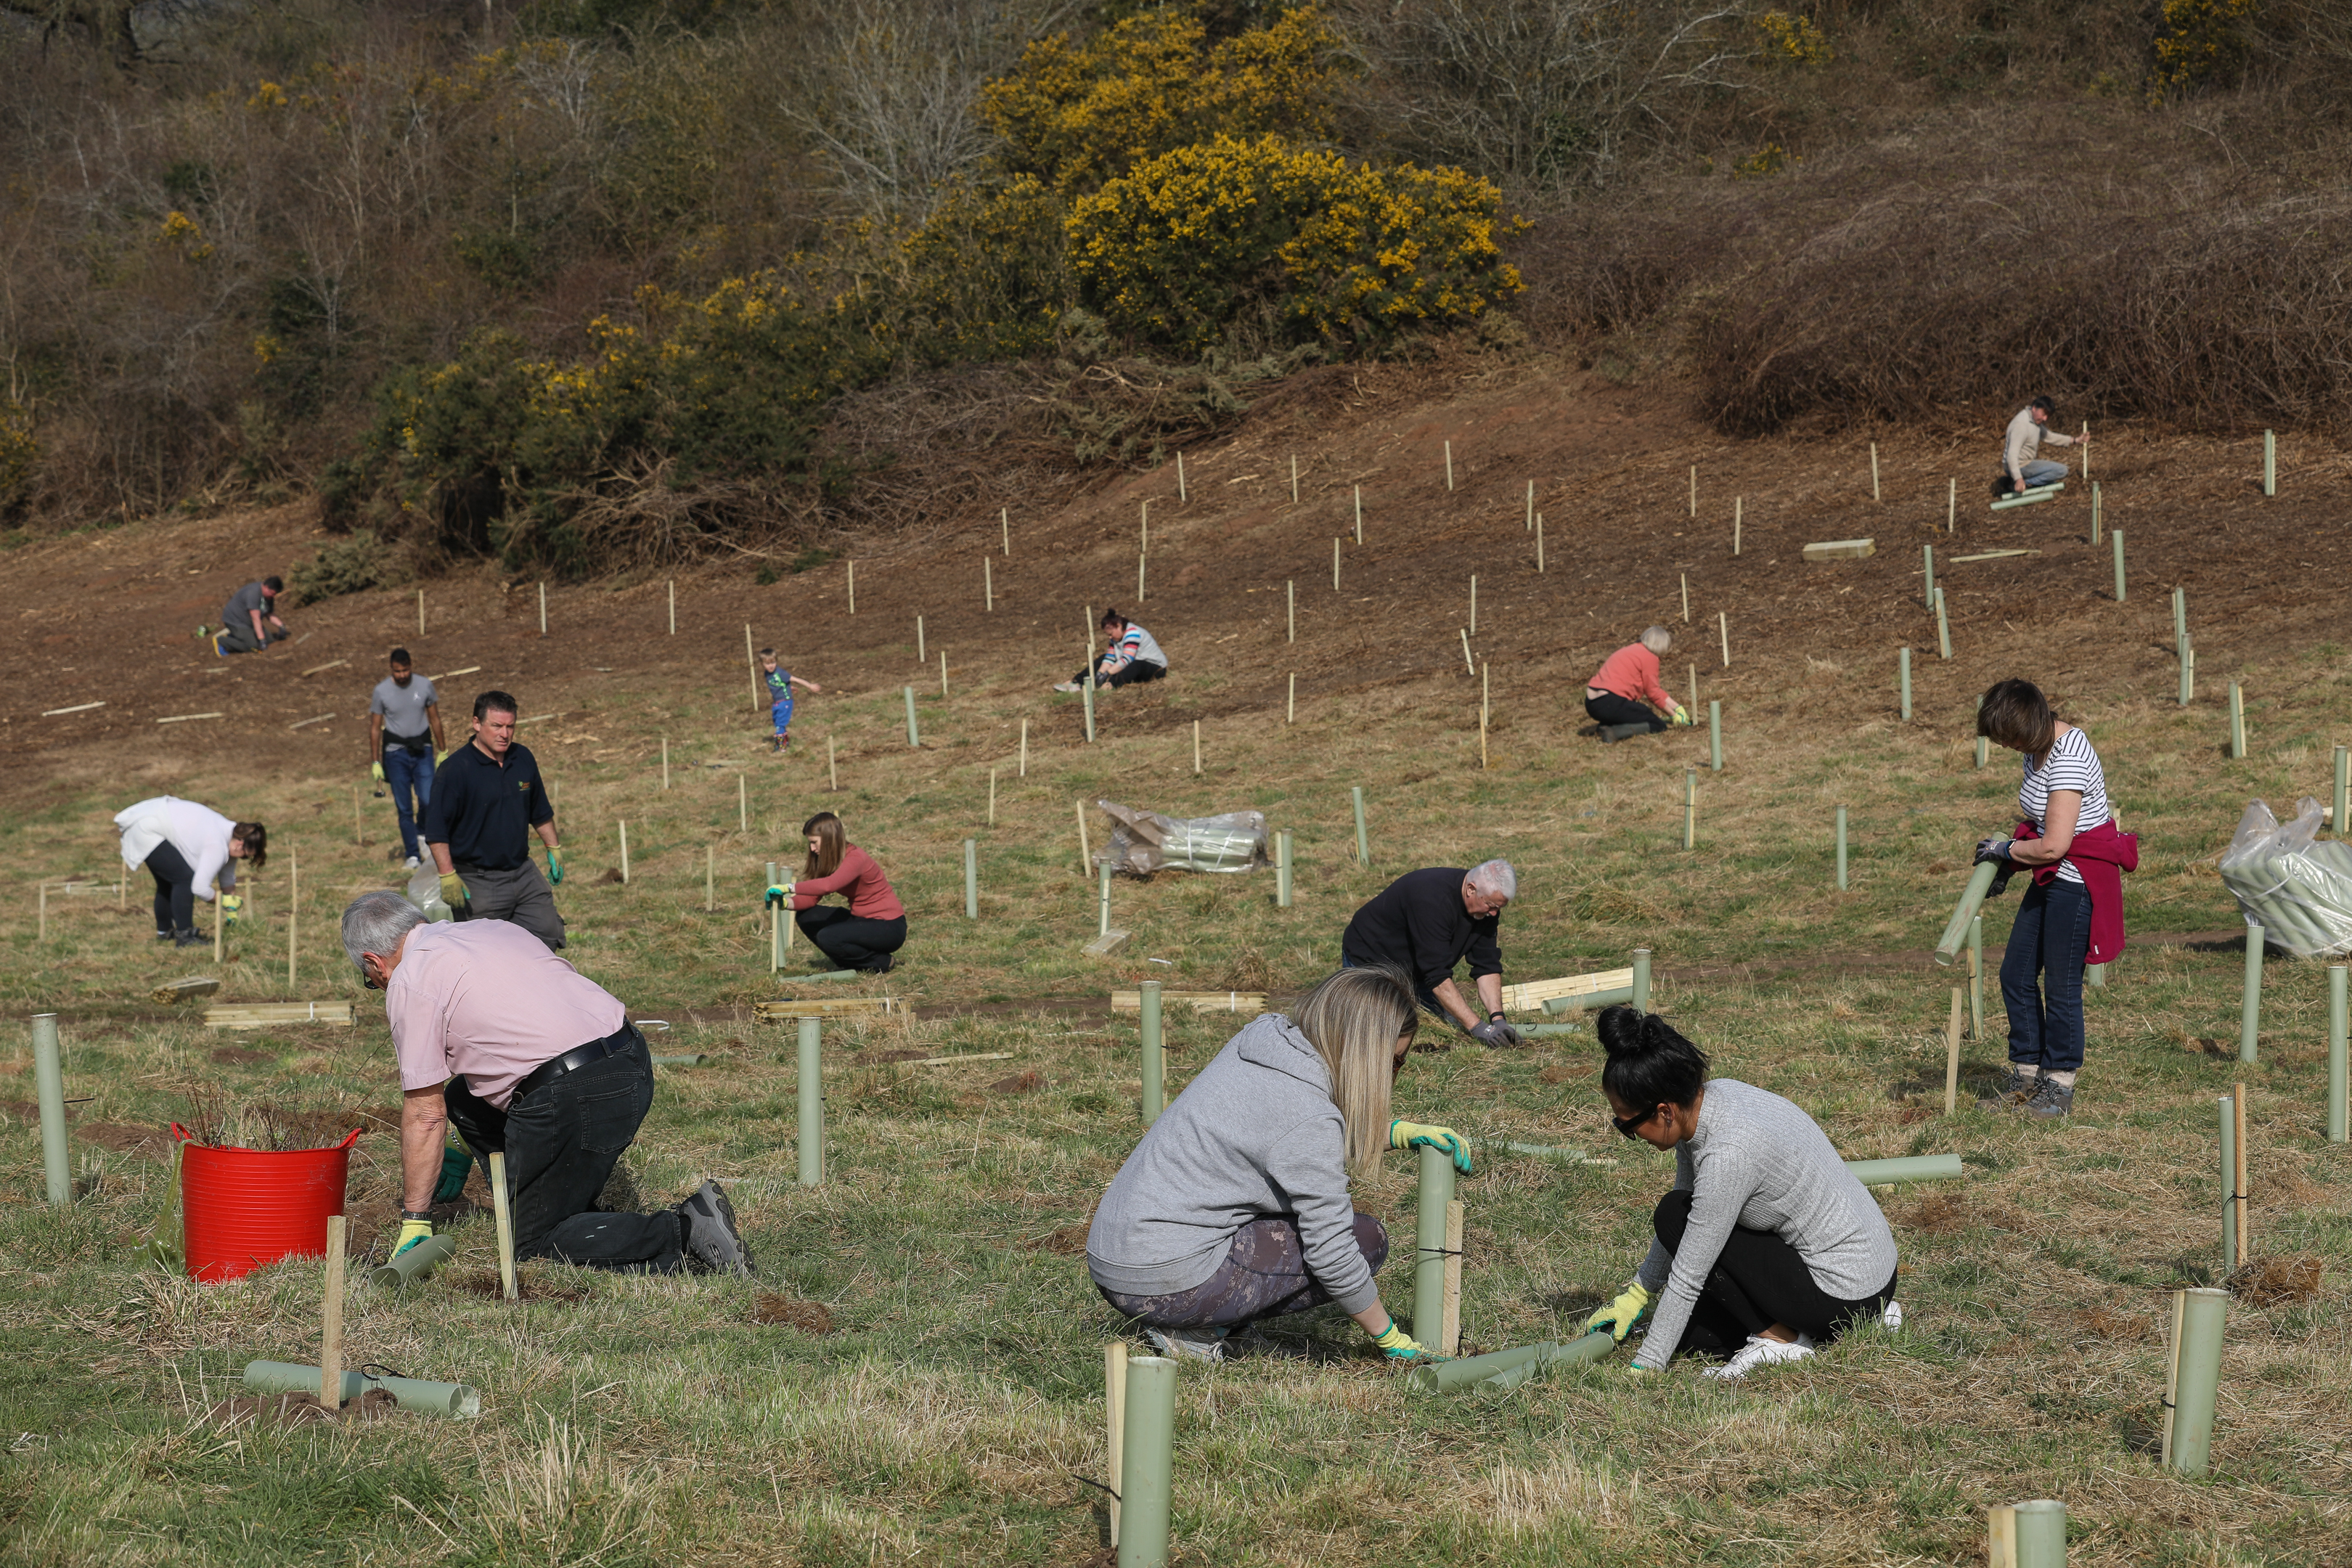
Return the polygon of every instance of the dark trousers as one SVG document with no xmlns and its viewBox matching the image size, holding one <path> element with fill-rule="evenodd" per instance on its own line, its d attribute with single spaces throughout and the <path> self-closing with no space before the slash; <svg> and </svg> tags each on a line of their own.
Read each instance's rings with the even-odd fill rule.
<svg viewBox="0 0 2352 1568">
<path fill-rule="evenodd" d="M 565 948 L 565 924 L 553 901 L 551 891 L 536 862 L 527 858 L 519 867 L 495 871 L 453 860 L 452 864 L 467 888 L 469 898 L 465 907 L 452 911 L 456 920 L 499 919 L 515 922 L 540 938 L 552 952 Z"/>
<path fill-rule="evenodd" d="M 1112 689 L 1160 679 L 1167 674 L 1166 666 L 1141 660 L 1134 660 L 1108 676 L 1098 675 L 1099 666 L 1089 666 L 1073 678 L 1077 684 L 1084 685 L 1091 673 L 1095 674 L 1097 686 Z"/>
<path fill-rule="evenodd" d="M 167 841 L 158 845 L 142 862 L 157 884 L 152 903 L 157 932 L 176 933 L 192 931 L 194 872 L 176 848 Z"/>
<path fill-rule="evenodd" d="M 1679 1348 L 1717 1353 L 1735 1351 L 1776 1322 L 1825 1343 L 1840 1336 L 1853 1322 L 1877 1317 L 1895 1295 L 1895 1277 L 1872 1297 L 1852 1300 L 1832 1297 L 1820 1289 L 1795 1247 L 1776 1234 L 1735 1227 L 1707 1276 Z M 1670 1190 L 1655 1207 L 1654 1224 L 1657 1239 L 1669 1253 L 1678 1252 L 1689 1221 L 1692 1193 Z"/>
<path fill-rule="evenodd" d="M 1999 976 L 2009 1024 L 2009 1057 L 2012 1063 L 2050 1071 L 2073 1071 L 2080 1068 L 2085 1053 L 2082 986 L 2093 903 L 2083 885 L 2053 879 L 2051 883 L 2028 889 L 2011 931 Z"/>
<path fill-rule="evenodd" d="M 907 923 L 904 917 L 886 921 L 856 918 L 845 908 L 819 905 L 798 912 L 794 919 L 799 930 L 839 968 L 862 970 L 875 965 L 880 959 L 901 949 L 907 937 Z"/>
<path fill-rule="evenodd" d="M 573 1264 L 625 1271 L 670 1272 L 683 1265 L 683 1219 L 676 1210 L 647 1215 L 593 1213 L 593 1205 L 650 1108 L 653 1093 L 651 1065 L 645 1043 L 632 1025 L 609 1037 L 618 1048 L 614 1054 L 565 1073 L 514 1100 L 502 1111 L 473 1094 L 461 1074 L 444 1087 L 448 1119 L 487 1171 L 488 1152 L 504 1152 L 517 1258 L 549 1258 Z"/>
<path fill-rule="evenodd" d="M 249 618 L 243 622 L 224 626 L 221 646 L 223 651 L 233 654 L 260 650 L 266 644 L 256 639 Z M 290 635 L 288 630 L 269 625 L 265 615 L 262 630 L 268 642 L 285 641 Z"/>
<path fill-rule="evenodd" d="M 1415 995 L 1422 1008 L 1428 1014 L 1444 1023 L 1458 1025 L 1458 1021 L 1444 1007 L 1436 996 L 1433 988 L 1421 985 L 1415 982 Z M 1342 950 L 1342 969 L 1368 966 L 1377 961 L 1357 958 Z M 1475 1009 L 1477 1005 L 1475 984 L 1464 998 Z M 1413 967 L 1408 961 L 1395 965 L 1410 975 Z"/>
<path fill-rule="evenodd" d="M 1134 1296 L 1097 1286 L 1113 1309 L 1148 1327 L 1169 1329 L 1238 1326 L 1266 1317 L 1299 1312 L 1328 1303 L 1332 1298 L 1307 1272 L 1295 1215 L 1275 1215 L 1250 1220 L 1237 1231 L 1226 1258 L 1208 1279 L 1186 1291 L 1163 1296 Z M 1359 1213 L 1354 1217 L 1355 1241 L 1370 1268 L 1376 1273 L 1385 1261 L 1389 1246 L 1385 1229 L 1376 1218 Z"/>
<path fill-rule="evenodd" d="M 1605 693 L 1599 697 L 1587 696 L 1583 703 L 1588 715 L 1603 727 L 1645 723 L 1653 733 L 1671 729 L 1670 721 L 1658 716 L 1653 710 L 1643 703 L 1612 693 Z"/>
<path fill-rule="evenodd" d="M 382 756 L 388 788 L 394 801 L 404 855 L 413 858 L 420 857 L 416 823 L 429 805 L 434 768 L 433 755 L 429 744 L 422 752 L 414 752 L 387 739 Z M 410 801 L 413 788 L 414 808 Z"/>
</svg>

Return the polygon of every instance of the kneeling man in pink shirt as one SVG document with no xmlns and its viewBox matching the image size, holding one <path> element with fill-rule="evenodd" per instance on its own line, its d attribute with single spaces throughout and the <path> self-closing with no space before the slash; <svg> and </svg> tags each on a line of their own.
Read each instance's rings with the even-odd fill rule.
<svg viewBox="0 0 2352 1568">
<path fill-rule="evenodd" d="M 369 987 L 383 990 L 404 1094 L 402 1126 L 403 1226 L 394 1254 L 432 1234 L 430 1209 L 443 1168 L 447 1126 L 453 1123 L 476 1158 L 504 1152 L 517 1258 L 541 1258 L 626 1272 L 671 1272 L 684 1268 L 749 1274 L 752 1266 L 725 1194 L 709 1181 L 678 1205 L 653 1214 L 598 1213 L 592 1207 L 652 1104 L 652 1071 L 646 1043 L 618 1000 L 577 972 L 524 927 L 499 919 L 428 924 L 420 910 L 396 893 L 378 890 L 355 899 L 341 917 L 342 943 Z"/>
</svg>

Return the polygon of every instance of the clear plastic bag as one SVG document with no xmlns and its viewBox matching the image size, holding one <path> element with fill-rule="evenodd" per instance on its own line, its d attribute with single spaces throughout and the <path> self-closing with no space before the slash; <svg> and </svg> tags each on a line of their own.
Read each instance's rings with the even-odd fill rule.
<svg viewBox="0 0 2352 1568">
<path fill-rule="evenodd" d="M 453 919 L 453 912 L 441 895 L 437 870 L 431 864 L 422 865 L 413 877 L 404 894 L 425 916 L 428 922 L 446 921 Z"/>
<path fill-rule="evenodd" d="M 2217 868 L 2248 923 L 2262 925 L 2265 941 L 2301 957 L 2342 956 L 2352 952 L 2352 847 L 2339 840 L 2317 842 L 2323 810 L 2316 799 L 2303 797 L 2294 818 L 2282 825 L 2263 800 L 2252 801 Z"/>
<path fill-rule="evenodd" d="M 1253 810 L 1194 819 L 1178 819 L 1100 799 L 1097 805 L 1115 824 L 1108 846 L 1097 853 L 1097 863 L 1108 863 L 1117 871 L 1144 877 L 1162 869 L 1221 873 L 1248 871 L 1266 862 L 1267 836 L 1264 814 Z"/>
</svg>

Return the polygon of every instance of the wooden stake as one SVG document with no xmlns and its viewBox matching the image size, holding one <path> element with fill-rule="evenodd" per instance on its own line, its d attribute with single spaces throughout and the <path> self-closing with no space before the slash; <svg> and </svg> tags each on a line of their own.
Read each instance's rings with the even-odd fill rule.
<svg viewBox="0 0 2352 1568">
<path fill-rule="evenodd" d="M 1088 875 L 1091 869 L 1092 862 L 1086 816 L 1085 804 L 1083 800 L 1074 802 L 1081 855 L 1080 872 L 1082 877 Z"/>
<path fill-rule="evenodd" d="M 1009 558 L 1010 552 L 1009 538 L 1009 509 L 1001 509 L 1000 515 L 1003 553 Z"/>
<path fill-rule="evenodd" d="M 984 605 L 985 611 L 992 614 L 993 606 L 992 580 L 992 562 L 983 555 Z"/>
<path fill-rule="evenodd" d="M 1295 453 L 1290 456 L 1290 486 L 1293 503 L 1297 503 L 1298 500 L 1298 485 L 1297 458 Z"/>
<path fill-rule="evenodd" d="M 949 696 L 949 669 L 947 657 L 943 649 L 940 656 L 940 680 L 942 698 L 944 701 Z"/>
<path fill-rule="evenodd" d="M 1947 530 L 1948 533 L 1956 531 L 1957 508 L 1957 479 L 1948 479 L 1948 518 Z"/>
<path fill-rule="evenodd" d="M 739 789 L 739 831 L 748 834 L 748 790 L 745 775 L 740 773 L 738 776 Z"/>
<path fill-rule="evenodd" d="M 629 867 L 628 846 L 625 820 L 619 820 L 618 827 L 621 880 L 625 886 L 629 882 Z"/>
<path fill-rule="evenodd" d="M 1450 438 L 1444 442 L 1444 470 L 1447 490 L 1452 491 L 1454 488 Z"/>
<path fill-rule="evenodd" d="M 1138 557 L 1136 595 L 1139 604 L 1146 599 L 1146 570 L 1147 557 L 1139 553 Z"/>
<path fill-rule="evenodd" d="M 1488 765 L 1489 693 L 1488 667 L 1482 663 L 1478 668 L 1482 688 L 1480 720 L 1481 768 L 1484 772 Z"/>
<path fill-rule="evenodd" d="M 1532 531 L 1534 520 L 1535 481 L 1529 479 L 1527 486 L 1526 507 L 1524 531 Z"/>
<path fill-rule="evenodd" d="M 1181 450 L 1177 455 L 1177 470 L 1179 484 L 1180 502 L 1189 502 L 1189 498 L 1186 483 L 1184 458 Z"/>
<path fill-rule="evenodd" d="M 1474 574 L 1469 578 L 1469 611 L 1467 631 L 1475 635 L 1477 629 L 1477 576 Z"/>
<path fill-rule="evenodd" d="M 1194 772 L 1196 776 L 1201 774 L 1202 771 L 1200 720 L 1192 721 L 1194 763 Z"/>
<path fill-rule="evenodd" d="M 520 1300 L 516 1268 L 510 1199 L 507 1184 L 504 1152 L 499 1149 L 488 1153 L 488 1179 L 493 1202 L 501 1290 L 505 1299 L 511 1301 Z"/>
<path fill-rule="evenodd" d="M 1440 1354 L 1452 1357 L 1459 1353 L 1464 1241 L 1465 1226 L 1465 1205 L 1457 1199 L 1447 1204 L 1445 1225 L 1445 1251 Z"/>
<path fill-rule="evenodd" d="M 838 782 L 837 761 L 835 739 L 830 734 L 827 741 L 828 752 L 828 770 L 831 793 L 838 793 L 840 787 Z"/>
<path fill-rule="evenodd" d="M 1545 572 L 1543 518 L 1538 514 L 1536 525 L 1536 563 L 1539 574 Z"/>
<path fill-rule="evenodd" d="M 1335 592 L 1339 590 L 1340 585 L 1340 570 L 1341 541 L 1335 537 L 1333 541 L 1333 557 L 1332 580 Z"/>
<path fill-rule="evenodd" d="M 1688 681 L 1691 696 L 1690 710 L 1695 716 L 1697 710 L 1699 699 L 1699 683 L 1695 660 L 1688 664 Z"/>
<path fill-rule="evenodd" d="M 666 793 L 670 787 L 669 764 L 667 737 L 661 739 L 661 761 L 662 788 Z"/>
<path fill-rule="evenodd" d="M 747 665 L 754 692 L 754 712 L 759 712 L 769 707 L 764 680 L 754 651 L 751 626 L 747 622 L 744 626 Z"/>
<path fill-rule="evenodd" d="M 1465 665 L 1465 673 L 1475 673 L 1475 664 L 1471 654 L 1466 629 L 1457 628 L 1460 635 Z"/>
<path fill-rule="evenodd" d="M 321 1360 L 318 1403 L 331 1416 L 341 1409 L 342 1386 L 341 1363 L 342 1313 L 345 1282 L 346 1217 L 339 1214 L 327 1218 L 322 1309 Z"/>
<path fill-rule="evenodd" d="M 2246 1125 L 2246 1087 L 2242 1081 L 2233 1087 L 2232 1115 L 2235 1133 L 2231 1201 L 2236 1212 L 2236 1251 L 2233 1267 L 2243 1268 L 2249 1262 L 2251 1249 L 2250 1226 L 2249 1146 Z"/>
<path fill-rule="evenodd" d="M 547 634 L 547 617 L 545 587 L 543 580 L 538 584 L 540 627 L 540 633 L 543 638 Z"/>
<path fill-rule="evenodd" d="M 1108 1490 L 1111 1500 L 1108 1504 L 1108 1539 L 1113 1550 L 1118 1544 L 1120 1512 L 1119 1488 L 1124 1484 L 1122 1477 L 1128 1352 L 1129 1347 L 1120 1339 L 1105 1346 Z"/>
<path fill-rule="evenodd" d="M 1696 465 L 1692 465 L 1689 471 L 1689 516 L 1695 520 L 1696 513 Z"/>
<path fill-rule="evenodd" d="M 1286 642 L 1295 643 L 1296 622 L 1295 612 L 1295 580 L 1286 580 Z"/>
<path fill-rule="evenodd" d="M 1680 574 L 1682 610 L 1682 618 L 1686 626 L 1690 623 L 1690 615 L 1688 598 L 1687 574 Z"/>
<path fill-rule="evenodd" d="M 1286 721 L 1286 724 L 1295 723 L 1296 700 L 1296 671 L 1290 673 L 1288 683 L 1288 696 Z"/>
<path fill-rule="evenodd" d="M 995 823 L 997 780 L 998 769 L 992 766 L 990 771 L 987 822 L 990 826 L 993 826 Z"/>
<path fill-rule="evenodd" d="M 1727 636 L 1727 615 L 1720 611 L 1718 615 L 1719 636 L 1723 668 L 1727 668 L 1729 664 Z"/>
<path fill-rule="evenodd" d="M 289 849 L 289 894 L 287 923 L 288 927 L 288 963 L 287 984 L 290 994 L 296 984 L 299 951 L 297 931 L 299 905 L 299 855 Z"/>
<path fill-rule="evenodd" d="M 1025 717 L 1021 722 L 1018 777 L 1025 780 L 1028 746 L 1028 732 L 1029 721 Z"/>
<path fill-rule="evenodd" d="M 1362 542 L 1362 517 L 1360 493 L 1360 485 L 1354 487 L 1354 531 L 1356 542 L 1360 545 Z"/>
<path fill-rule="evenodd" d="M 1948 1116 L 1956 1113 L 1960 1046 L 1965 986 L 1955 985 L 1951 990 L 1946 1037 L 1947 1050 L 1947 1068 L 1945 1081 L 1944 1111 Z"/>
<path fill-rule="evenodd" d="M 417 596 L 417 610 L 418 634 L 420 637 L 425 635 L 426 625 L 425 611 L 425 592 L 420 588 Z"/>
<path fill-rule="evenodd" d="M 667 580 L 668 626 L 668 634 L 675 637 L 677 629 L 675 580 Z"/>
<path fill-rule="evenodd" d="M 1879 467 L 1878 457 L 1874 442 L 1870 444 L 1870 454 L 1873 492 L 1874 502 L 1881 501 Z"/>
<path fill-rule="evenodd" d="M 928 662 L 928 656 L 926 645 L 924 618 L 920 614 L 916 616 L 917 625 L 919 662 Z"/>
</svg>

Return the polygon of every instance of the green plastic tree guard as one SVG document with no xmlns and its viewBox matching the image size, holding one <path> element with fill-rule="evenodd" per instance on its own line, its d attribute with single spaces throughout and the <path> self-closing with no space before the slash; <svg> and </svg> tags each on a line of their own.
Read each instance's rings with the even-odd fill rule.
<svg viewBox="0 0 2352 1568">
<path fill-rule="evenodd" d="M 2170 1373 L 2165 1406 L 2161 1464 L 2184 1476 L 2203 1476 L 2209 1466 L 2230 1292 L 2217 1289 L 2190 1289 L 2175 1292 Z"/>
<path fill-rule="evenodd" d="M 456 1255 L 456 1242 L 447 1235 L 434 1235 L 398 1253 L 393 1259 L 371 1271 L 371 1280 L 376 1287 L 395 1289 L 420 1283 L 428 1278 L 434 1269 Z M 315 1391 L 319 1383 L 319 1373 L 312 1370 L 310 1388 Z"/>
<path fill-rule="evenodd" d="M 1633 973 L 1631 1005 L 1638 1011 L 1645 1013 L 1649 1011 L 1652 950 L 1646 947 L 1633 949 L 1631 963 Z"/>
<path fill-rule="evenodd" d="M 968 920 L 978 921 L 976 840 L 968 838 L 963 843 L 964 900 L 966 916 Z"/>
<path fill-rule="evenodd" d="M 1116 1563 L 1118 1568 L 1164 1568 L 1170 1554 L 1174 1404 L 1178 1367 L 1171 1358 L 1130 1355 L 1128 1360 L 1119 1486 L 1119 1517 Z"/>
<path fill-rule="evenodd" d="M 1930 607 L 1934 606 L 1936 591 L 1934 552 L 1932 544 L 1925 544 L 1923 548 L 1924 575 L 1923 602 Z"/>
<path fill-rule="evenodd" d="M 1436 1394 L 1459 1393 L 1475 1387 L 1487 1392 L 1516 1387 L 1541 1371 L 1553 1367 L 1602 1360 L 1615 1349 L 1618 1342 L 1606 1331 L 1596 1331 L 1567 1343 L 1549 1342 L 1417 1367 L 1408 1375 L 1411 1385 L 1422 1392 Z"/>
<path fill-rule="evenodd" d="M 2186 645 L 2187 638 L 2185 587 L 2176 586 L 2172 595 L 2173 621 L 2175 626 L 2177 652 Z"/>
<path fill-rule="evenodd" d="M 1095 696 L 1097 683 L 1091 669 L 1082 684 L 1082 695 L 1084 706 L 1085 735 L 1087 743 L 1092 744 L 1096 739 Z"/>
<path fill-rule="evenodd" d="M 1576 1024 L 1543 1023 L 1517 1026 L 1521 1034 L 1531 1037 L 1562 1037 L 1582 1033 L 1583 1026 Z"/>
<path fill-rule="evenodd" d="M 1935 610 L 1937 626 L 1939 658 L 1948 662 L 1952 657 L 1948 605 L 1944 590 L 1937 588 L 1935 597 Z"/>
<path fill-rule="evenodd" d="M 2111 531 L 2115 595 L 2115 601 L 2119 604 L 2126 602 L 2125 530 L 2117 529 Z"/>
<path fill-rule="evenodd" d="M 696 1067 L 705 1065 L 709 1059 L 709 1055 L 702 1053 L 681 1054 L 653 1056 L 648 1058 L 651 1063 L 657 1066 Z"/>
<path fill-rule="evenodd" d="M 2258 1044 L 2264 946 L 2264 929 L 2258 923 L 2249 922 L 2246 931 L 2246 942 L 2242 996 L 2242 1011 L 2239 1060 L 2250 1063 L 2258 1060 Z"/>
<path fill-rule="evenodd" d="M 1289 830 L 1277 830 L 1276 837 L 1276 906 L 1287 910 L 1293 906 L 1293 882 L 1292 836 Z"/>
<path fill-rule="evenodd" d="M 1139 1110 L 1142 1125 L 1151 1126 L 1164 1108 L 1164 1055 L 1162 1024 L 1162 982 L 1147 979 L 1139 986 L 1141 1090 Z"/>
<path fill-rule="evenodd" d="M 2237 1267 L 2239 1204 L 2236 1190 L 2237 1151 L 2233 1097 L 2219 1097 L 2216 1101 L 2220 1126 L 2219 1153 L 2221 1182 L 2221 1225 L 2220 1276 L 2226 1276 Z"/>
<path fill-rule="evenodd" d="M 2347 1106 L 2347 1022 L 2352 1020 L 2352 969 L 2344 964 L 2333 964 L 2328 967 L 2328 1077 L 2326 1122 L 2327 1141 L 2340 1143 L 2348 1141 L 2347 1121 L 2352 1121 L 2352 1106 Z"/>
<path fill-rule="evenodd" d="M 1848 865 L 1848 808 L 1843 805 L 1836 808 L 1835 824 L 1835 852 L 1836 886 L 1839 891 L 1847 890 L 1849 886 Z"/>
<path fill-rule="evenodd" d="M 1970 923 L 1976 918 L 1999 868 L 1995 862 L 1986 861 L 1975 866 L 1954 913 L 1935 950 L 1936 963 L 1948 967 L 1954 963 L 1966 942 Z"/>
<path fill-rule="evenodd" d="M 1723 752 L 1721 721 L 1721 704 L 1719 700 L 1709 700 L 1710 746 L 1710 771 L 1720 772 L 1723 768 Z"/>
<path fill-rule="evenodd" d="M 2095 548 L 2102 541 L 2103 504 L 2102 488 L 2100 483 L 2095 481 L 2092 487 L 2091 535 L 2089 542 Z"/>
<path fill-rule="evenodd" d="M 1961 1179 L 1965 1173 L 1960 1156 L 1956 1153 L 1845 1162 L 1846 1167 L 1864 1186 L 1904 1184 L 1927 1181 Z"/>
<path fill-rule="evenodd" d="M 2334 783 L 2332 810 L 2333 835 L 2339 840 L 2352 838 L 2352 818 L 2347 818 L 2347 811 L 2352 811 L 2352 747 L 2339 745 L 2334 748 Z"/>
<path fill-rule="evenodd" d="M 821 1047 L 821 1020 L 813 1016 L 798 1019 L 797 1064 L 798 1116 L 796 1136 L 799 1185 L 809 1186 L 822 1185 L 824 1178 L 824 1113 Z"/>
<path fill-rule="evenodd" d="M 55 1207 L 70 1204 L 72 1197 L 57 1015 L 42 1014 L 31 1017 L 36 1071 L 37 1111 L 40 1127 L 47 1202 Z"/>
<path fill-rule="evenodd" d="M 2266 430 L 2264 434 L 2263 479 L 2263 493 L 2267 499 L 2276 495 L 2276 445 L 2274 430 Z"/>
<path fill-rule="evenodd" d="M 1455 1170 L 1451 1154 L 1442 1150 L 1423 1145 L 1418 1152 L 1420 1156 L 1412 1330 L 1415 1340 L 1433 1348 L 1437 1345 L 1444 1308 L 1446 1211 L 1455 1194 Z"/>
<path fill-rule="evenodd" d="M 2052 1500 L 2035 1500 L 1990 1509 L 1989 1520 L 1988 1568 L 2063 1568 L 2066 1553 L 2067 1512 L 2064 1502 Z"/>
<path fill-rule="evenodd" d="M 1110 921 L 1112 868 L 1108 861 L 1098 862 L 1098 936 L 1108 936 L 1111 929 Z"/>
<path fill-rule="evenodd" d="M 1898 666 L 1899 709 L 1901 720 L 1906 722 L 1912 719 L 1913 710 L 1910 649 L 1906 646 L 1899 650 Z"/>
<path fill-rule="evenodd" d="M 912 748 L 919 747 L 919 737 L 913 689 L 909 684 L 902 689 L 908 745 Z"/>
<path fill-rule="evenodd" d="M 1576 1011 L 1594 1011 L 1611 1005 L 1634 1005 L 1635 987 L 1629 985 L 1572 996 L 1545 999 L 1541 1005 L 1545 1011 L 1555 1016 Z"/>
<path fill-rule="evenodd" d="M 1985 967 L 1983 954 L 1983 921 L 1980 913 L 1970 920 L 1968 941 L 1969 961 L 1969 994 L 1971 1038 L 1980 1040 L 1985 1037 L 1983 1022 Z"/>
<path fill-rule="evenodd" d="M 400 1409 L 457 1418 L 475 1418 L 480 1415 L 480 1395 L 473 1385 L 368 1374 L 355 1368 L 342 1372 L 341 1399 L 346 1405 L 375 1388 L 390 1393 Z M 320 1367 L 256 1360 L 244 1368 L 243 1384 L 248 1392 L 258 1394 L 300 1394 L 317 1396 L 323 1377 Z"/>
<path fill-rule="evenodd" d="M 1358 855 L 1360 866 L 1369 868 L 1370 861 L 1362 786 L 1352 786 L 1351 790 Z M 2343 752 L 2339 747 L 2339 760 Z"/>
</svg>

